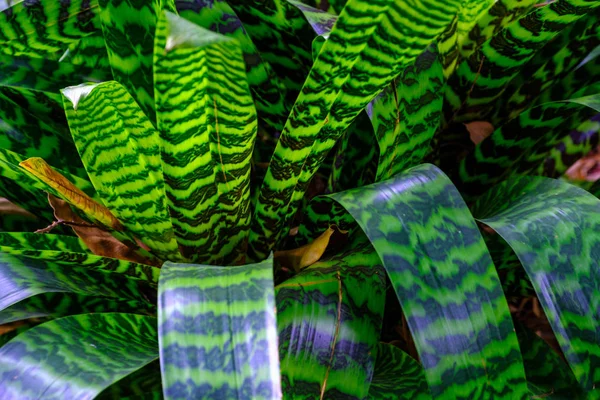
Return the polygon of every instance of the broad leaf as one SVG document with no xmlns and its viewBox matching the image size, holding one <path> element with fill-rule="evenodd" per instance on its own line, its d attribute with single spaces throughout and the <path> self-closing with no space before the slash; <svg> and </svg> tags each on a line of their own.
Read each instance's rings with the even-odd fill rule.
<svg viewBox="0 0 600 400">
<path fill-rule="evenodd" d="M 474 213 L 482 222 L 495 230 L 514 250 L 530 279 L 566 358 L 581 386 L 589 391 L 595 388 L 600 380 L 600 349 L 596 338 L 600 333 L 599 317 L 597 305 L 600 301 L 600 293 L 597 288 L 600 276 L 598 263 L 600 252 L 596 244 L 600 238 L 600 201 L 589 193 L 563 182 L 546 178 L 523 177 L 500 184 L 481 198 Z"/>
<path fill-rule="evenodd" d="M 506 301 L 493 264 L 476 224 L 455 187 L 441 171 L 430 165 L 421 165 L 389 180 L 357 189 L 331 195 L 332 199 L 338 202 L 354 217 L 371 241 L 382 261 L 407 319 L 433 398 L 526 398 L 527 390 L 521 357 Z"/>
<path fill-rule="evenodd" d="M 195 262 L 229 265 L 243 257 L 250 224 L 250 161 L 257 129 L 255 107 L 245 80 L 245 68 L 240 47 L 235 40 L 205 30 L 171 13 L 163 13 L 158 23 L 155 47 L 155 89 L 158 129 L 161 135 L 162 161 L 170 212 L 176 235 L 183 256 Z"/>
<path fill-rule="evenodd" d="M 281 397 L 272 271 L 272 259 L 260 263 L 234 267 L 165 263 L 162 269 L 159 283 L 158 324 L 163 391 L 165 399 L 215 398 L 238 399 L 276 399 Z"/>
<path fill-rule="evenodd" d="M 380 343 L 377 348 L 377 359 L 375 365 L 374 376 L 369 391 L 368 399 L 377 400 L 382 400 L 386 399 L 395 400 L 399 399 L 408 400 L 424 400 L 431 399 L 428 389 L 423 368 L 417 361 L 411 358 L 408 354 L 397 348 L 388 344 Z"/>
<path fill-rule="evenodd" d="M 493 185 L 512 175 L 525 173 L 540 166 L 545 160 L 547 153 L 571 130 L 600 111 L 600 107 L 597 103 L 600 95 L 588 97 L 548 103 L 532 108 L 495 130 L 493 134 L 482 142 L 464 159 L 460 162 L 459 169 L 452 177 L 463 195 L 472 196 L 483 193 Z"/>
<path fill-rule="evenodd" d="M 80 238 L 71 236 L 50 234 L 40 234 L 25 232 L 2 232 L 0 235 L 0 246 L 13 248 L 14 249 L 50 250 L 83 253 L 90 252 Z"/>
<path fill-rule="evenodd" d="M 570 24 L 575 22 L 600 5 L 599 1 L 573 0 L 558 0 L 546 6 L 536 8 L 518 21 L 509 25 L 485 43 L 467 59 L 459 65 L 454 76 L 448 82 L 446 97 L 449 103 L 446 112 L 447 121 L 452 119 L 458 121 L 486 119 L 494 111 L 495 101 L 502 93 L 508 83 L 535 54 L 540 49 Z"/>
<path fill-rule="evenodd" d="M 458 1 L 447 1 L 442 7 L 439 2 L 421 1 L 415 4 L 407 1 L 377 1 L 355 0 L 347 4 L 322 48 L 296 102 L 280 138 L 261 189 L 250 239 L 250 257 L 262 259 L 288 233 L 290 219 L 294 216 L 310 180 L 334 144 L 369 101 L 420 54 L 444 29 L 452 17 L 448 14 L 458 7 Z M 419 23 L 428 29 L 418 29 Z"/>
<path fill-rule="evenodd" d="M 99 22 L 97 17 L 98 5 L 96 1 L 76 0 L 62 2 L 33 0 L 17 2 L 12 6 L 0 11 L 0 52 L 13 55 L 21 55 L 34 56 L 56 60 L 60 58 L 68 44 L 72 43 L 99 30 Z"/>
<path fill-rule="evenodd" d="M 225 0 L 215 0 L 209 3 L 192 0 L 177 0 L 176 4 L 179 15 L 184 18 L 204 28 L 223 35 L 237 39 L 241 48 L 246 66 L 246 77 L 254 98 L 259 117 L 263 120 L 269 128 L 270 134 L 275 134 L 271 130 L 279 132 L 283 127 L 292 104 L 288 104 L 284 102 L 287 90 L 278 77 L 269 63 L 265 61 L 234 11 Z M 269 145 L 265 151 L 273 152 L 274 145 Z M 276 139 L 272 135 L 270 139 Z M 268 161 L 267 157 L 262 161 Z"/>
<path fill-rule="evenodd" d="M 174 234 L 165 196 L 164 180 L 161 159 L 161 146 L 159 134 L 123 86 L 113 81 L 105 83 L 72 87 L 63 90 L 64 105 L 71 131 L 79 153 L 94 186 L 105 204 L 121 223 L 140 239 L 162 259 L 181 260 Z"/>
<path fill-rule="evenodd" d="M 0 246 L 0 281 L 4 290 L 0 296 L 0 311 L 34 296 L 49 293 L 72 293 L 83 296 L 101 297 L 117 300 L 130 300 L 152 304 L 156 294 L 158 269 L 128 262 L 81 253 L 50 251 L 21 250 Z M 6 315 L 0 312 L 0 316 L 11 319 L 10 312 Z M 27 306 L 19 309 L 26 310 Z"/>
<path fill-rule="evenodd" d="M 114 79 L 123 85 L 139 105 L 153 124 L 156 120 L 153 81 L 153 63 L 154 37 L 158 18 L 164 5 L 173 8 L 173 0 L 126 1 L 116 0 L 99 0 L 101 10 L 100 17 L 110 64 L 113 73 Z"/>
<path fill-rule="evenodd" d="M 337 397 L 351 399 L 364 399 L 367 395 L 374 368 L 378 336 L 381 329 L 385 297 L 385 274 L 376 253 L 360 232 L 350 246 L 339 253 L 321 260 L 276 287 L 277 312 L 283 393 L 293 398 L 313 398 L 318 395 L 322 398 Z"/>
<path fill-rule="evenodd" d="M 60 399 L 92 399 L 110 385 L 155 360 L 158 355 L 155 318 L 123 313 L 112 313 L 108 314 L 87 314 L 67 317 L 44 323 L 19 335 L 0 348 L 0 398 L 7 400 L 29 398 Z"/>
</svg>

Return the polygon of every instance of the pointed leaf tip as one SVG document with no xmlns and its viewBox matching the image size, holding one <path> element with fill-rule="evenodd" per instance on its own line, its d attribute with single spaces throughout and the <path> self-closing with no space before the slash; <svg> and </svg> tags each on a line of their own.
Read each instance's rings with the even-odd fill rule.
<svg viewBox="0 0 600 400">
<path fill-rule="evenodd" d="M 164 13 L 169 30 L 164 51 L 168 52 L 179 47 L 200 47 L 218 42 L 231 41 L 227 37 L 203 28 L 193 23 L 182 18 L 171 12 L 165 11 Z"/>
<path fill-rule="evenodd" d="M 92 84 L 88 83 L 84 83 L 76 86 L 70 86 L 65 88 L 60 91 L 72 104 L 74 110 L 77 110 L 78 104 L 81 100 L 88 96 L 92 91 L 93 89 L 99 85 L 98 83 Z"/>
</svg>

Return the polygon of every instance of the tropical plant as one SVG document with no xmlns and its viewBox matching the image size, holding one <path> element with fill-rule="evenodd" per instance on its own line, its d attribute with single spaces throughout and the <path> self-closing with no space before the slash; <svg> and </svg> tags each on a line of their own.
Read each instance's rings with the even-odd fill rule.
<svg viewBox="0 0 600 400">
<path fill-rule="evenodd" d="M 84 0 L 0 0 L 0 198 L 0 380 L 0 399 L 253 399 L 272 398 L 399 399 L 600 398 L 600 199 L 560 178 L 572 163 L 598 145 L 600 105 L 600 0 L 561 0 L 540 4 L 533 0 L 340 0 L 299 2 L 295 0 Z M 521 302 L 550 326 L 542 337 L 512 311 Z"/>
</svg>

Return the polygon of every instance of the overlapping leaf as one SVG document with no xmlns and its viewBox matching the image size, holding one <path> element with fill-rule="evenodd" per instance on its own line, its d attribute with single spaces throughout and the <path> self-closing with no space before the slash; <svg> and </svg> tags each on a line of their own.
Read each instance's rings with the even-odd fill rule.
<svg viewBox="0 0 600 400">
<path fill-rule="evenodd" d="M 151 317 L 121 313 L 108 313 L 106 314 L 86 314 L 66 317 L 48 322 L 33 328 L 19 335 L 0 348 L 0 397 L 7 400 L 29 398 L 60 399 L 92 399 L 107 387 L 158 358 L 158 348 L 156 334 L 156 319 Z M 127 346 L 127 352 L 123 351 L 123 346 Z"/>
<path fill-rule="evenodd" d="M 367 396 L 374 369 L 378 335 L 381 328 L 385 295 L 385 273 L 373 248 L 364 237 L 356 236 L 350 246 L 339 253 L 318 262 L 276 287 L 277 312 L 282 379 L 282 387 L 286 395 L 295 398 L 313 398 L 320 393 L 321 398 L 341 397 L 351 399 L 362 399 Z"/>
<path fill-rule="evenodd" d="M 265 61 L 234 11 L 224 0 L 217 0 L 210 3 L 199 2 L 192 0 L 180 0 L 175 2 L 180 16 L 191 21 L 204 28 L 223 35 L 237 39 L 242 50 L 246 68 L 246 77 L 254 98 L 259 117 L 266 122 L 271 134 L 282 130 L 292 104 L 286 104 L 284 100 L 286 96 L 287 89 L 282 83 L 269 63 Z M 274 144 L 269 142 L 266 150 L 272 152 Z"/>
<path fill-rule="evenodd" d="M 478 145 L 466 158 L 461 161 L 458 172 L 453 177 L 464 196 L 481 194 L 492 185 L 511 175 L 528 172 L 532 169 L 536 169 L 543 163 L 549 151 L 573 129 L 600 111 L 600 107 L 597 102 L 599 95 L 565 101 L 546 103 L 537 107 L 532 108 L 495 130 L 493 134 Z"/>
<path fill-rule="evenodd" d="M 288 230 L 288 224 L 304 194 L 310 180 L 329 151 L 348 126 L 371 99 L 408 65 L 444 30 L 459 2 L 450 0 L 443 3 L 424 1 L 418 3 L 356 0 L 348 2 L 321 50 L 297 100 L 284 129 L 272 159 L 260 193 L 251 236 L 251 256 L 262 259 Z"/>
<path fill-rule="evenodd" d="M 259 264 L 231 267 L 166 263 L 162 269 L 159 285 L 159 329 L 160 357 L 164 395 L 166 399 L 210 398 L 245 399 L 281 399 L 272 271 L 272 258 Z"/>
<path fill-rule="evenodd" d="M 17 2 L 13 5 L 0 11 L 0 52 L 7 54 L 34 56 L 56 60 L 60 58 L 68 45 L 99 30 L 98 5 L 96 1 L 76 0 L 64 2 L 34 0 Z"/>
<path fill-rule="evenodd" d="M 165 13 L 158 23 L 155 47 L 155 90 L 158 128 L 161 136 L 162 160 L 169 206 L 177 240 L 184 257 L 196 262 L 230 265 L 243 256 L 250 226 L 250 161 L 257 129 L 255 108 L 245 78 L 245 68 L 240 47 L 236 41 L 206 30 L 170 13 Z"/>
<path fill-rule="evenodd" d="M 570 24 L 575 22 L 588 13 L 594 13 L 595 8 L 600 6 L 600 2 L 587 0 L 559 0 L 546 6 L 537 8 L 517 21 L 510 24 L 495 35 L 474 52 L 471 56 L 460 64 L 447 86 L 446 97 L 449 104 L 446 111 L 446 119 L 460 121 L 486 119 L 494 110 L 495 100 L 500 96 L 508 83 L 535 54 L 540 49 Z"/>
<path fill-rule="evenodd" d="M 164 179 L 161 160 L 161 144 L 159 134 L 123 86 L 113 81 L 105 83 L 72 87 L 63 90 L 64 105 L 72 135 L 82 160 L 93 184 L 102 200 L 119 221 L 148 246 L 159 258 L 178 260 L 180 256 L 171 221 L 165 196 Z"/>
<path fill-rule="evenodd" d="M 527 390 L 521 357 L 507 305 L 494 266 L 476 225 L 464 202 L 448 178 L 432 165 L 424 165 L 412 169 L 389 180 L 357 189 L 331 195 L 332 199 L 340 203 L 355 219 L 368 236 L 385 266 L 407 319 L 433 398 L 526 398 Z"/>
<path fill-rule="evenodd" d="M 376 400 L 391 399 L 422 400 L 431 399 L 427 386 L 423 368 L 416 360 L 412 359 L 409 355 L 397 348 L 388 344 L 380 343 L 377 348 L 377 358 L 375 366 L 374 375 L 369 391 L 368 399 Z"/>
<path fill-rule="evenodd" d="M 566 358 L 582 388 L 590 392 L 597 386 L 600 379 L 600 349 L 597 338 L 600 333 L 597 304 L 600 300 L 598 288 L 599 275 L 598 260 L 600 256 L 597 244 L 600 237 L 598 233 L 600 201 L 589 193 L 563 182 L 546 178 L 523 177 L 500 184 L 481 198 L 474 212 L 481 221 L 495 230 L 514 250 L 530 279 Z"/>
</svg>

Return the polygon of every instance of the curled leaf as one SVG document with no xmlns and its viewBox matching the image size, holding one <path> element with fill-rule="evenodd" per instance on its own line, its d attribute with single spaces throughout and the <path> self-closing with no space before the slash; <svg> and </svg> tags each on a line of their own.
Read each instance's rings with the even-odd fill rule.
<svg viewBox="0 0 600 400">
<path fill-rule="evenodd" d="M 53 168 L 41 158 L 37 157 L 33 157 L 19 163 L 21 167 L 29 172 L 56 191 L 63 199 L 76 207 L 89 217 L 105 226 L 119 231 L 123 230 L 123 226 L 112 214 L 108 208 L 95 201 L 78 188 L 64 176 Z"/>
</svg>

